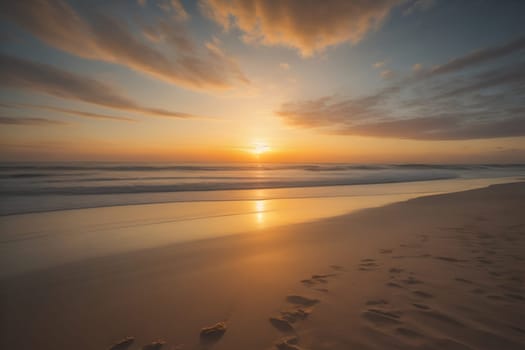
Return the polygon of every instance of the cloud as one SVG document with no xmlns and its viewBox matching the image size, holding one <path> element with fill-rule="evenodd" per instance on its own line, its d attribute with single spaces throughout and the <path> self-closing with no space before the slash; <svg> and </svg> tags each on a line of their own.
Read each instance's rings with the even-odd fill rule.
<svg viewBox="0 0 525 350">
<path fill-rule="evenodd" d="M 315 100 L 285 104 L 276 113 L 289 124 L 305 128 L 321 128 L 324 132 L 332 134 L 427 140 L 450 140 L 525 136 L 525 110 L 509 110 L 497 115 L 488 111 L 477 113 L 473 112 L 474 109 L 457 109 L 448 111 L 444 113 L 435 112 L 421 117 L 398 117 L 377 106 L 366 106 L 361 99 L 353 100 L 337 101 L 332 97 L 326 97 Z M 486 115 L 496 117 L 482 118 Z"/>
<path fill-rule="evenodd" d="M 435 5 L 436 1 L 434 0 L 415 0 L 414 2 L 409 5 L 409 7 L 407 7 L 403 13 L 405 14 L 403 15 L 409 15 L 415 13 L 413 12 L 421 11 L 425 11 L 429 9 Z"/>
<path fill-rule="evenodd" d="M 423 68 L 423 65 L 419 63 L 417 63 L 412 66 L 412 71 L 418 73 L 416 72 L 420 72 Z"/>
<path fill-rule="evenodd" d="M 375 104 L 367 103 L 378 97 L 369 96 L 358 99 L 351 99 L 339 100 L 332 96 L 325 96 L 317 99 L 284 103 L 276 113 L 281 117 L 289 124 L 296 126 L 307 128 L 342 127 L 346 124 L 351 124 L 357 121 L 376 118 L 381 112 L 377 109 Z"/>
<path fill-rule="evenodd" d="M 25 107 L 37 109 L 46 110 L 62 113 L 73 115 L 85 118 L 104 120 L 108 120 L 128 122 L 136 122 L 137 120 L 132 118 L 126 117 L 95 113 L 76 110 L 51 106 L 39 105 L 23 104 L 16 105 L 20 107 Z"/>
<path fill-rule="evenodd" d="M 434 97 L 440 99 L 475 93 L 481 90 L 488 89 L 508 88 L 513 86 L 513 90 L 509 93 L 515 93 L 525 86 L 525 63 L 522 63 L 484 72 L 476 75 L 467 80 L 463 78 L 455 79 L 452 84 L 447 84 L 444 86 L 440 86 L 435 89 L 441 92 Z"/>
<path fill-rule="evenodd" d="M 182 4 L 179 0 L 156 0 L 156 5 L 164 11 L 168 13 L 173 14 L 177 19 L 181 20 L 185 20 L 189 18 L 189 16 Z"/>
<path fill-rule="evenodd" d="M 377 0 L 373 1 L 357 0 L 323 0 L 321 7 L 318 1 L 307 0 L 268 1 L 264 0 L 202 0 L 201 6 L 205 14 L 226 29 L 237 26 L 244 34 L 244 41 L 260 43 L 267 45 L 280 45 L 294 48 L 298 50 L 302 56 L 310 56 L 327 48 L 345 42 L 357 43 L 369 32 L 378 28 L 387 16 L 393 7 L 403 2 L 403 0 Z"/>
<path fill-rule="evenodd" d="M 525 118 L 521 117 L 515 117 L 502 120 L 488 120 L 476 121 L 471 118 L 466 118 L 460 114 L 455 116 L 429 117 L 405 119 L 370 123 L 355 126 L 340 130 L 339 133 L 351 135 L 370 136 L 410 139 L 435 140 L 450 140 L 473 139 L 491 138 L 521 136 L 525 136 Z"/>
<path fill-rule="evenodd" d="M 377 69 L 384 67 L 386 63 L 385 61 L 381 61 L 373 63 L 373 65 L 372 66 Z"/>
<path fill-rule="evenodd" d="M 246 84 L 248 80 L 241 71 L 234 59 L 217 49 L 210 49 L 209 44 L 198 49 L 185 50 L 185 46 L 194 46 L 193 42 L 181 28 L 180 22 L 169 26 L 167 20 L 161 21 L 157 29 L 155 24 L 149 26 L 149 32 L 163 32 L 158 38 L 173 42 L 179 42 L 175 46 L 177 52 L 171 57 L 153 43 L 143 41 L 129 26 L 127 22 L 116 19 L 122 15 L 110 16 L 110 11 L 96 10 L 92 7 L 85 7 L 82 11 L 78 11 L 63 0 L 25 0 L 23 1 L 4 1 L 0 3 L 0 12 L 3 17 L 19 25 L 47 44 L 61 50 L 83 58 L 108 62 L 123 65 L 138 72 L 191 89 L 216 90 L 231 88 L 239 83 Z M 180 1 L 169 1 L 169 7 L 179 18 L 188 18 Z M 178 22 L 177 18 L 169 17 L 172 22 Z"/>
<path fill-rule="evenodd" d="M 287 63 L 280 63 L 279 65 L 281 69 L 285 70 L 289 70 L 290 69 L 290 65 Z"/>
<path fill-rule="evenodd" d="M 462 74 L 442 76 L 438 74 L 425 74 L 416 79 L 406 79 L 395 82 L 374 94 L 353 98 L 337 98 L 333 96 L 327 96 L 312 100 L 289 102 L 282 105 L 276 112 L 286 123 L 303 128 L 317 128 L 326 133 L 336 134 L 428 140 L 450 140 L 525 136 L 525 109 L 522 104 L 525 99 L 525 63 L 491 64 L 481 70 L 463 72 L 473 64 L 478 64 L 479 60 L 465 60 L 466 55 L 449 62 L 471 62 L 467 64 L 462 64 L 447 72 L 455 71 Z M 486 55 L 493 61 L 502 55 Z M 497 52 L 489 48 L 478 52 Z M 482 58 L 487 63 L 489 58 Z"/>
<path fill-rule="evenodd" d="M 197 50 L 194 43 L 190 38 L 184 26 L 177 22 L 171 22 L 164 20 L 160 20 L 159 22 L 151 25 L 146 24 L 142 26 L 142 34 L 149 40 L 154 43 L 164 42 L 169 46 L 181 52 L 185 52 L 187 56 L 188 54 L 194 55 Z"/>
<path fill-rule="evenodd" d="M 393 78 L 394 74 L 395 73 L 391 70 L 387 69 L 382 71 L 381 72 L 380 74 L 383 79 L 389 79 Z"/>
<path fill-rule="evenodd" d="M 4 87 L 26 89 L 62 98 L 76 100 L 116 109 L 154 116 L 181 118 L 197 117 L 190 114 L 143 106 L 123 95 L 111 86 L 91 78 L 67 71 L 45 64 L 29 61 L 11 56 L 0 54 L 0 77 Z"/>
<path fill-rule="evenodd" d="M 34 118 L 16 117 L 12 117 L 0 116 L 0 124 L 8 125 L 31 126 L 59 125 L 63 125 L 68 123 L 61 121 L 43 118 Z"/>
<path fill-rule="evenodd" d="M 525 36 L 523 36 L 499 46 L 491 47 L 475 51 L 464 56 L 453 59 L 446 63 L 435 67 L 430 72 L 431 75 L 436 75 L 449 73 L 465 69 L 515 53 L 525 49 Z"/>
</svg>

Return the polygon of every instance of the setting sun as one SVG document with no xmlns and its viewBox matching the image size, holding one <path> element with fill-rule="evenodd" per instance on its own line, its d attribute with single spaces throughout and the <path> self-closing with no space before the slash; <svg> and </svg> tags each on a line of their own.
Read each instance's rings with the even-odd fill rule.
<svg viewBox="0 0 525 350">
<path fill-rule="evenodd" d="M 270 147 L 267 144 L 263 143 L 255 143 L 253 147 L 251 152 L 256 155 L 260 155 L 269 151 L 270 151 Z"/>
</svg>

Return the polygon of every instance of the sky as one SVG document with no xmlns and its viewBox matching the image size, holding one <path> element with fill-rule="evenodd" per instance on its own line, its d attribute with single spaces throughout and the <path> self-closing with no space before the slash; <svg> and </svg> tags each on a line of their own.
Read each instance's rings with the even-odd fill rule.
<svg viewBox="0 0 525 350">
<path fill-rule="evenodd" d="M 0 2 L 0 93 L 0 161 L 261 162 L 430 163 L 525 163 L 525 0 L 450 0 L 201 0 L 197 1 L 175 0 L 28 0 Z"/>
</svg>

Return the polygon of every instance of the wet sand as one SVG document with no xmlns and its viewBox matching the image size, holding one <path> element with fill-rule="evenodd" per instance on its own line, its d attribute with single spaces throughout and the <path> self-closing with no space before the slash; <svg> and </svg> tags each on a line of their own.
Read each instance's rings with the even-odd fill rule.
<svg viewBox="0 0 525 350">
<path fill-rule="evenodd" d="M 525 183 L 492 186 L 484 189 L 420 198 L 315 222 L 277 227 L 246 234 L 182 243 L 130 253 L 92 259 L 1 279 L 0 284 L 0 348 L 18 349 L 354 349 L 522 349 L 525 345 L 523 318 L 525 311 Z"/>
</svg>

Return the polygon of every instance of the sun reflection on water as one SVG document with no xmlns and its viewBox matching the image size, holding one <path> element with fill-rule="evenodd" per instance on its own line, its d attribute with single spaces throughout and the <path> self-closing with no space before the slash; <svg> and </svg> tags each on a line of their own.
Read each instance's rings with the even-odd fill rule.
<svg viewBox="0 0 525 350">
<path fill-rule="evenodd" d="M 257 200 L 254 202 L 255 204 L 256 220 L 258 224 L 263 224 L 264 222 L 265 205 L 265 201 L 263 200 Z"/>
</svg>

